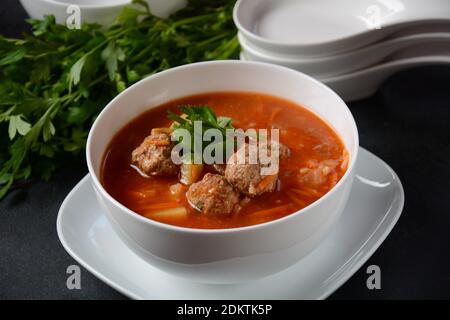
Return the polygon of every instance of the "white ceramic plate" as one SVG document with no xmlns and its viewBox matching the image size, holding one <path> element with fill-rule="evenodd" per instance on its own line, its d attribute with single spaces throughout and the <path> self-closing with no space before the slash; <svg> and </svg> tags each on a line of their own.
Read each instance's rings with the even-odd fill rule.
<svg viewBox="0 0 450 320">
<path fill-rule="evenodd" d="M 434 48 L 420 48 L 414 47 L 405 52 L 401 52 L 391 57 L 389 61 L 350 73 L 327 78 L 316 78 L 325 84 L 335 91 L 344 101 L 349 102 L 366 98 L 374 94 L 386 79 L 397 72 L 415 67 L 431 65 L 450 65 L 450 52 L 447 52 L 438 50 L 434 56 L 430 51 Z M 247 61 L 249 59 L 241 52 L 241 60 Z"/>
<path fill-rule="evenodd" d="M 438 33 L 426 33 L 402 36 L 375 43 L 365 47 L 341 54 L 318 58 L 299 58 L 295 59 L 279 57 L 261 52 L 247 43 L 240 33 L 238 34 L 243 53 L 250 60 L 271 63 L 281 65 L 307 74 L 319 78 L 328 78 L 352 72 L 373 66 L 401 50 L 405 50 L 419 45 L 425 47 L 435 46 L 442 43 L 450 43 L 450 32 L 440 32 Z"/>
<path fill-rule="evenodd" d="M 234 285 L 205 285 L 173 277 L 151 266 L 128 249 L 113 231 L 95 197 L 88 175 L 67 196 L 60 209 L 57 221 L 57 230 L 61 243 L 70 255 L 98 278 L 130 298 L 141 299 L 323 299 L 330 295 L 354 274 L 367 260 L 381 244 L 390 232 L 399 218 L 404 204 L 404 193 L 400 180 L 392 169 L 384 162 L 366 150 L 360 149 L 355 171 L 356 175 L 349 201 L 340 221 L 324 241 L 311 253 L 298 263 L 282 272 L 254 282 Z"/>
<path fill-rule="evenodd" d="M 325 79 L 319 79 L 321 81 L 335 91 L 341 98 L 347 102 L 350 102 L 368 97 L 374 94 L 385 80 L 390 76 L 400 71 L 420 66 L 450 64 L 450 55 L 439 55 L 435 56 L 430 56 L 403 58 L 378 65 L 352 73 Z"/>
</svg>

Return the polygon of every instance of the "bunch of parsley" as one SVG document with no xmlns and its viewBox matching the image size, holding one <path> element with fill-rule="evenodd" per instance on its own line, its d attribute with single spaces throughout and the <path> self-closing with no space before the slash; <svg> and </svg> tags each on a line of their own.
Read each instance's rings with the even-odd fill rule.
<svg viewBox="0 0 450 320">
<path fill-rule="evenodd" d="M 95 24 L 84 24 L 80 30 L 69 30 L 65 26 L 57 25 L 51 15 L 42 20 L 30 20 L 34 33 L 25 35 L 23 39 L 11 39 L 0 36 L 0 199 L 4 197 L 14 183 L 35 176 L 48 180 L 52 173 L 74 156 L 82 157 L 89 129 L 101 109 L 115 96 L 129 86 L 144 77 L 177 65 L 207 60 L 233 59 L 238 57 L 239 47 L 232 19 L 233 0 L 191 0 L 186 8 L 167 19 L 155 18 L 144 1 L 136 0 L 140 7 L 126 7 L 117 19 L 117 24 L 106 30 Z"/>
</svg>

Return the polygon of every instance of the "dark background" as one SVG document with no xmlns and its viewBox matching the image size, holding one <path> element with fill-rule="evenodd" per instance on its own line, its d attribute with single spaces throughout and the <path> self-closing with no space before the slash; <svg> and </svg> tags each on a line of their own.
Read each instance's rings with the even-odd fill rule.
<svg viewBox="0 0 450 320">
<path fill-rule="evenodd" d="M 361 145 L 386 161 L 399 175 L 404 185 L 406 200 L 404 211 L 399 221 L 387 239 L 369 260 L 351 279 L 332 295 L 332 299 L 450 299 L 450 124 L 450 66 L 432 66 L 404 71 L 387 80 L 377 94 L 370 98 L 349 105 L 359 128 Z M 123 299 L 123 296 L 82 269 L 82 290 L 69 291 L 66 287 L 66 267 L 77 263 L 65 252 L 58 239 L 56 231 L 56 219 L 58 210 L 64 198 L 71 189 L 87 172 L 83 158 L 56 175 L 50 182 L 32 181 L 28 187 L 14 190 L 0 204 L 0 299 Z M 24 21 L 26 14 L 21 7 L 18 0 L 1 0 L 0 35 L 16 37 L 28 29 Z M 382 289 L 370 291 L 366 287 L 366 267 L 372 264 L 379 265 L 382 271 Z"/>
</svg>

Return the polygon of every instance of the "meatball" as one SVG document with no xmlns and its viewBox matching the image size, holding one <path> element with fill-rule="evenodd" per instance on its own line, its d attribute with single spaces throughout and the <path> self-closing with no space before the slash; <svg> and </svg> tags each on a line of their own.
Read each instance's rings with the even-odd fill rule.
<svg viewBox="0 0 450 320">
<path fill-rule="evenodd" d="M 278 143 L 279 147 L 279 155 L 280 159 L 284 159 L 289 158 L 291 154 L 291 150 L 285 145 L 281 143 Z"/>
<path fill-rule="evenodd" d="M 196 209 L 207 215 L 227 215 L 239 209 L 239 203 L 240 199 L 239 194 L 226 180 L 223 176 L 215 174 L 207 173 L 202 180 L 191 185 L 186 194 L 189 203 Z"/>
<path fill-rule="evenodd" d="M 171 151 L 174 145 L 174 144 L 170 139 L 170 133 L 156 130 L 152 130 L 151 135 L 145 138 L 141 145 L 132 152 L 132 162 L 143 174 L 158 176 L 172 176 L 177 175 L 179 170 L 178 166 L 173 163 L 171 159 Z"/>
<path fill-rule="evenodd" d="M 244 144 L 230 157 L 225 170 L 225 177 L 227 181 L 242 193 L 250 197 L 254 197 L 266 192 L 270 192 L 274 190 L 276 186 L 278 177 L 278 173 L 271 175 L 262 175 L 260 170 L 264 167 L 261 163 L 251 164 L 249 160 L 249 144 Z M 242 153 L 245 153 L 245 163 L 240 163 L 237 159 L 243 159 Z"/>
</svg>

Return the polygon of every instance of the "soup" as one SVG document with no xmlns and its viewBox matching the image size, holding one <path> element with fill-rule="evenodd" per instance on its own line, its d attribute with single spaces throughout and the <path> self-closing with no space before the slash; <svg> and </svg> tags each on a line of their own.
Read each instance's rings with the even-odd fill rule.
<svg viewBox="0 0 450 320">
<path fill-rule="evenodd" d="M 348 154 L 341 140 L 333 129 L 316 115 L 305 108 L 287 100 L 262 94 L 242 92 L 218 92 L 185 97 L 154 108 L 142 114 L 123 127 L 112 139 L 105 153 L 101 173 L 101 182 L 109 194 L 125 206 L 144 217 L 168 224 L 191 228 L 212 229 L 233 228 L 254 225 L 278 219 L 291 214 L 309 205 L 327 193 L 344 176 L 348 163 Z M 183 169 L 168 160 L 166 150 L 170 144 L 165 137 L 169 135 L 174 125 L 173 117 L 168 118 L 168 110 L 178 115 L 180 105 L 199 106 L 207 106 L 218 116 L 230 118 L 233 128 L 279 129 L 279 168 L 277 174 L 257 177 L 257 185 L 244 179 L 255 180 L 258 173 L 245 177 L 245 171 L 251 166 L 234 165 L 230 162 L 220 167 L 204 165 L 190 166 L 187 182 Z"/>
</svg>

